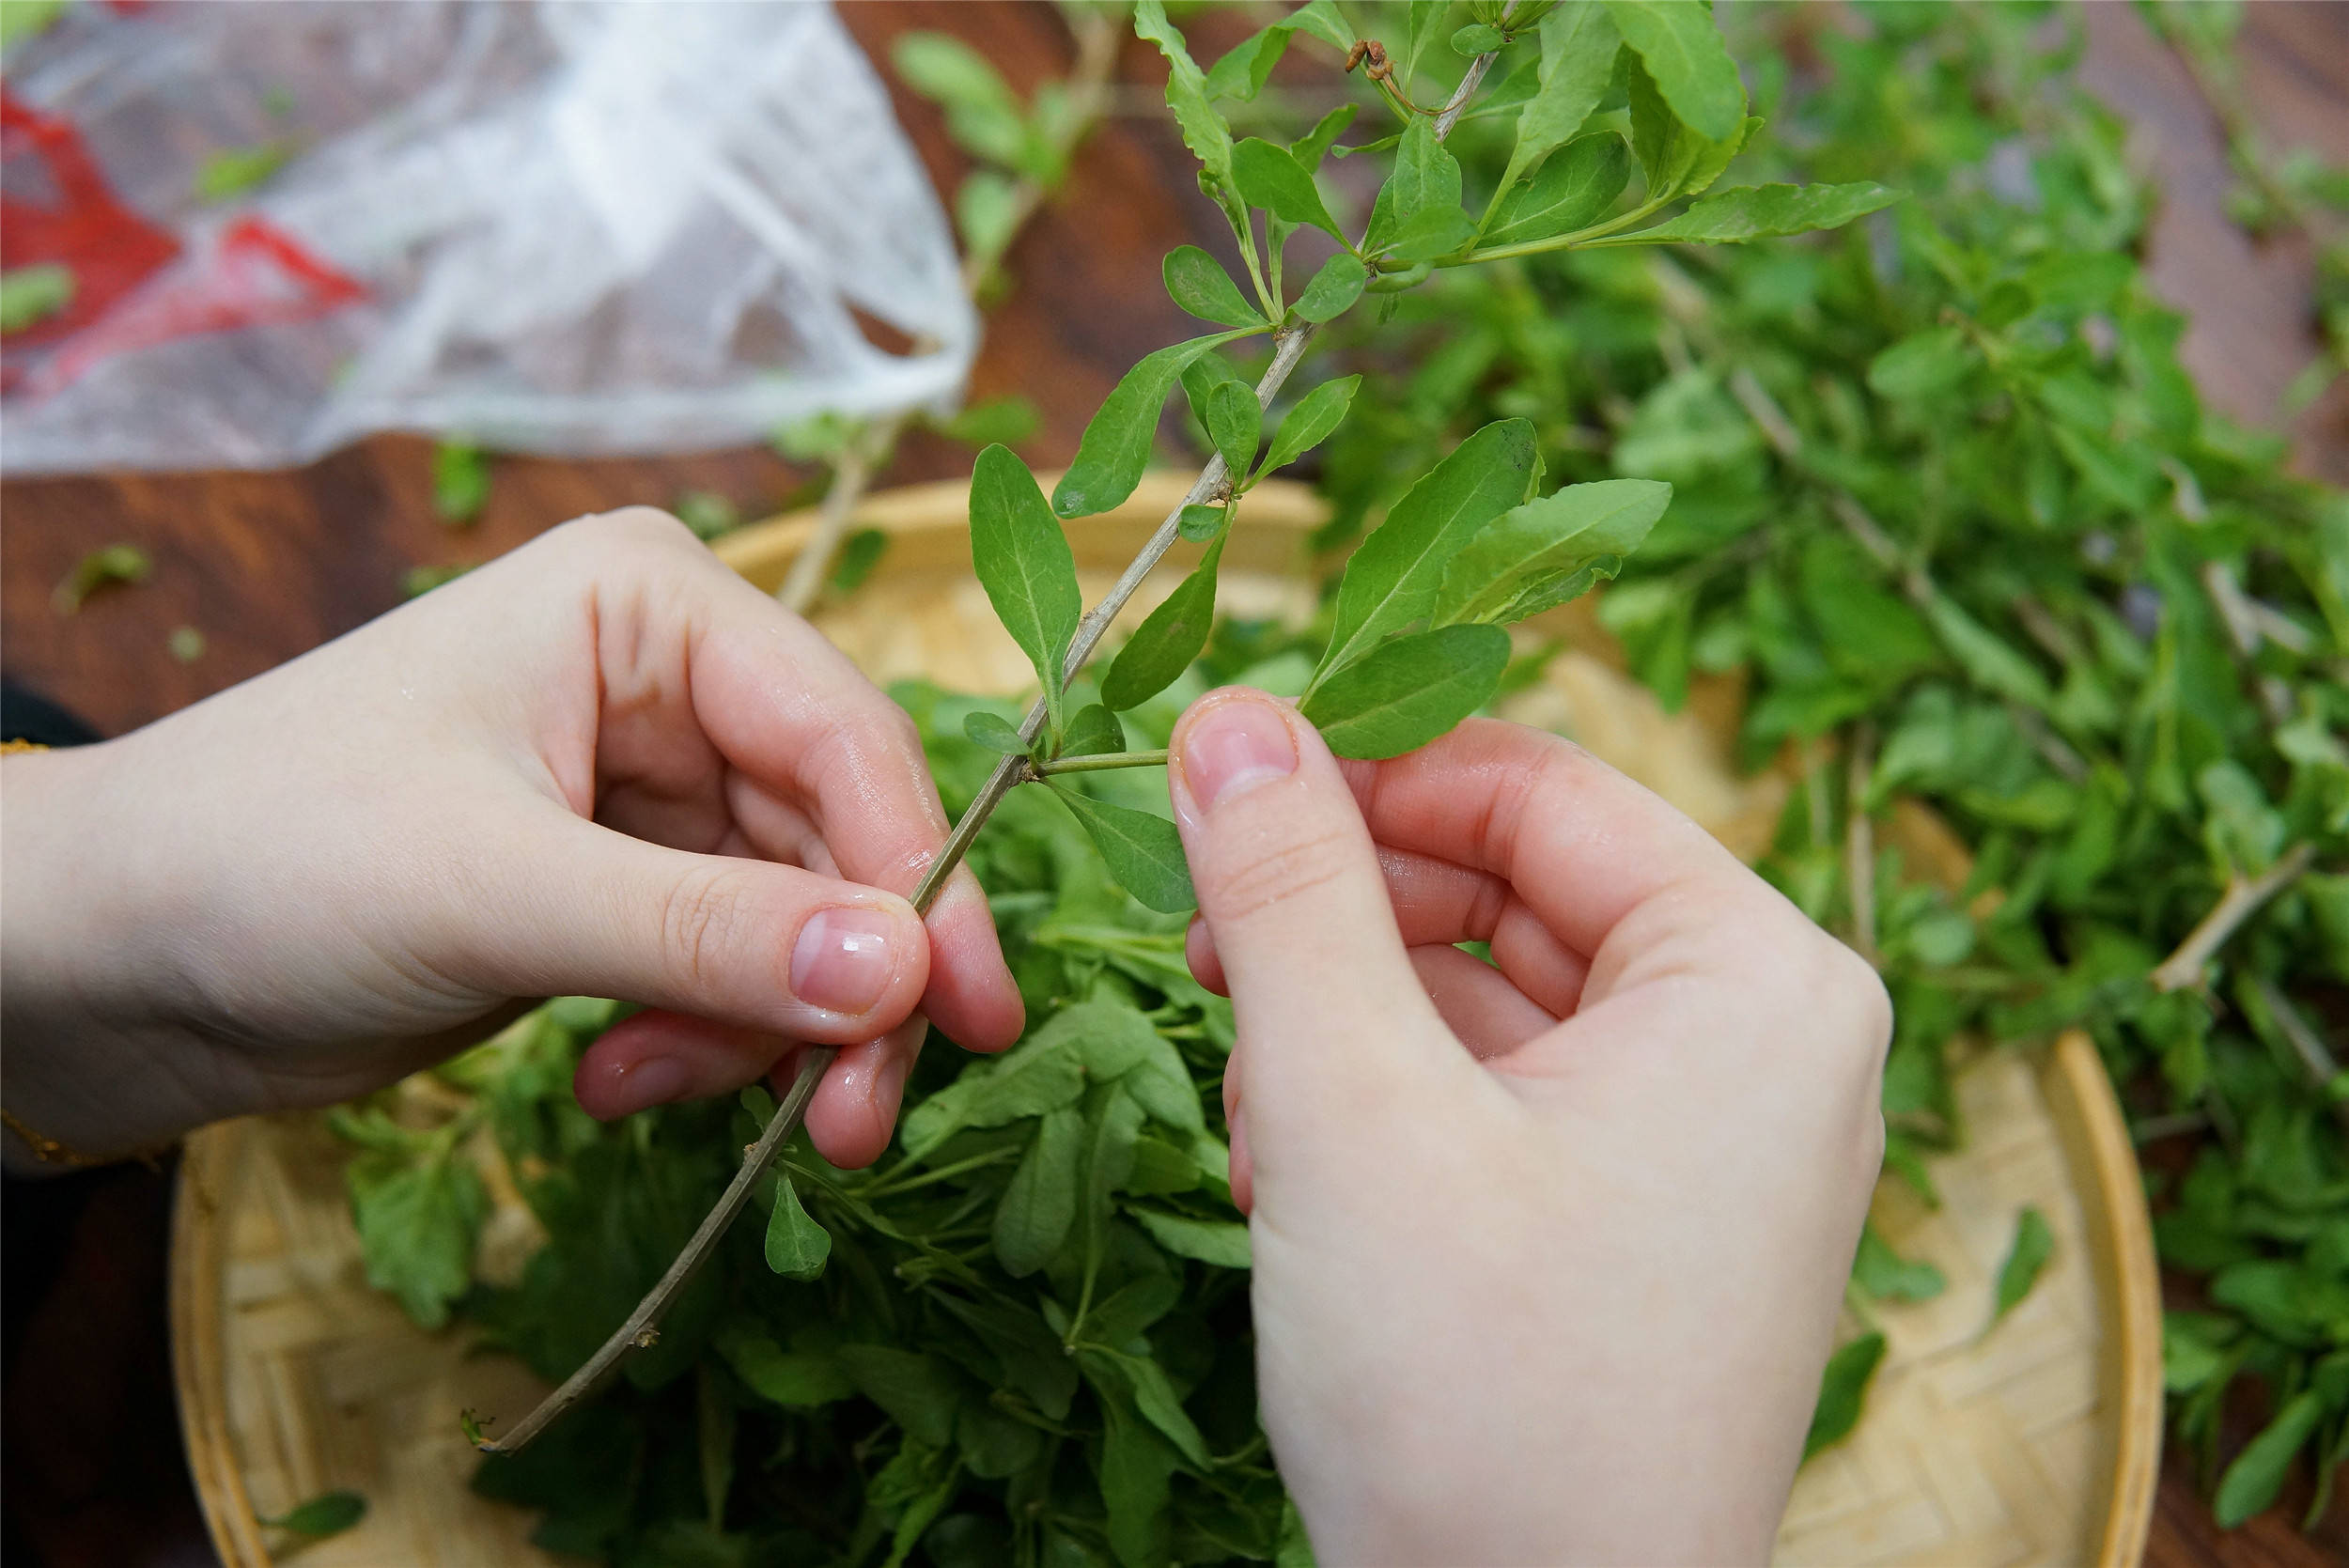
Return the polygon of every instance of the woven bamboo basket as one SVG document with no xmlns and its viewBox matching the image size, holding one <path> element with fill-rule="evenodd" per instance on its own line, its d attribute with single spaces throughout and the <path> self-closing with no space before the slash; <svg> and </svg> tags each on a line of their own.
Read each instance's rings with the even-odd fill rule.
<svg viewBox="0 0 2349 1568">
<path fill-rule="evenodd" d="M 2142 1554 L 2156 1479 L 2162 1419 L 2157 1280 L 2139 1172 L 2118 1105 L 2089 1041 L 2075 1034 L 2041 1053 L 1983 1052 L 1957 1078 L 1968 1142 L 1931 1166 L 1945 1206 L 1930 1210 L 1896 1181 L 1879 1189 L 1874 1219 L 1894 1248 L 1939 1265 L 1950 1286 L 1936 1301 L 1882 1312 L 1889 1347 L 1856 1435 L 1803 1468 L 1775 1554 L 1786 1564 L 2135 1564 Z M 462 1329 L 428 1335 L 366 1283 L 340 1178 L 340 1152 L 316 1117 L 285 1115 L 213 1126 L 189 1141 L 175 1215 L 171 1323 L 182 1420 L 194 1477 L 225 1563 L 259 1568 L 294 1545 L 257 1521 L 330 1487 L 360 1490 L 371 1505 L 361 1527 L 301 1550 L 303 1568 L 553 1563 L 526 1541 L 533 1517 L 473 1496 L 465 1483 L 476 1459 L 457 1428 L 460 1408 L 518 1417 L 543 1389 L 510 1358 L 471 1356 Z M 1584 605 L 1569 605 L 1540 629 L 1567 643 L 1538 684 L 1510 699 L 1509 716 L 1566 733 L 1672 800 L 1744 855 L 1766 844 L 1789 785 L 1781 776 L 1738 777 L 1728 759 L 1741 692 L 1728 681 L 1701 682 L 1685 711 L 1669 717 L 1625 674 Z M 892 539 L 872 580 L 817 621 L 879 681 L 924 675 L 965 691 L 1017 692 L 1032 676 L 971 574 L 961 484 L 914 487 L 871 497 L 857 518 Z M 1309 490 L 1274 481 L 1249 495 L 1222 565 L 1221 606 L 1235 615 L 1303 617 L 1314 608 L 1304 539 L 1324 515 Z M 1154 474 L 1126 507 L 1067 527 L 1091 601 L 1180 496 L 1182 480 Z M 2057 1245 L 2031 1296 L 1988 1334 L 1993 1281 L 2023 1205 L 2044 1211 Z M 803 515 L 754 526 L 721 541 L 719 554 L 753 582 L 772 589 L 815 526 Z M 1951 833 L 1921 810 L 1902 809 L 1886 831 L 1910 865 L 1946 881 L 1962 880 L 1966 856 Z M 490 1158 L 497 1210 L 483 1237 L 481 1265 L 493 1277 L 518 1267 L 536 1239 L 528 1212 Z M 1165 570 L 1126 613 L 1135 620 L 1179 579 Z"/>
</svg>

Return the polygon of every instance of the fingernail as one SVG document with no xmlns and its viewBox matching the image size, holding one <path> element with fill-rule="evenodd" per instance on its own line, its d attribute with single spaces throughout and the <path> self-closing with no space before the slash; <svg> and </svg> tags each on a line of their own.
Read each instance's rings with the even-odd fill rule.
<svg viewBox="0 0 2349 1568">
<path fill-rule="evenodd" d="M 1268 702 L 1250 697 L 1234 697 L 1218 702 L 1190 722 L 1182 739 L 1181 765 L 1188 790 L 1200 809 L 1206 810 L 1267 781 L 1293 773 L 1298 760 L 1292 735 L 1277 710 Z"/>
<path fill-rule="evenodd" d="M 618 1086 L 623 1099 L 634 1111 L 670 1103 L 685 1097 L 691 1089 L 691 1075 L 685 1063 L 672 1057 L 657 1056 L 647 1058 L 624 1070 L 619 1076 Z"/>
<path fill-rule="evenodd" d="M 804 924 L 793 949 L 789 978 L 793 996 L 810 1005 L 848 1015 L 863 1014 L 879 1002 L 897 967 L 889 948 L 896 922 L 879 910 L 837 907 L 818 911 Z"/>
</svg>

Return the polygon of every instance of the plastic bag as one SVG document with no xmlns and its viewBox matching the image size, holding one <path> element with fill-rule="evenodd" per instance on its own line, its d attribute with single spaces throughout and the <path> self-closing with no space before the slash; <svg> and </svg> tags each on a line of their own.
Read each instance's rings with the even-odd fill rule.
<svg viewBox="0 0 2349 1568">
<path fill-rule="evenodd" d="M 565 454 L 644 453 L 737 444 L 827 411 L 860 415 L 952 404 L 978 336 L 946 220 L 872 69 L 824 5 L 615 4 L 438 0 L 370 5 L 282 2 L 69 8 L 47 32 L 11 47 L 0 111 L 0 267 L 71 269 L 65 307 L 0 341 L 0 463 L 11 473 L 300 464 L 377 428 L 443 432 L 503 449 Z"/>
</svg>

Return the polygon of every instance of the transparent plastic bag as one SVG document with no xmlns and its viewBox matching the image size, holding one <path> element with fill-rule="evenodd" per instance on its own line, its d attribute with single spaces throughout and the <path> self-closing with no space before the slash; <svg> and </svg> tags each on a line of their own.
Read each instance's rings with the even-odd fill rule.
<svg viewBox="0 0 2349 1568">
<path fill-rule="evenodd" d="M 503 449 L 561 454 L 645 453 L 737 444 L 825 411 L 862 415 L 953 403 L 978 336 L 946 220 L 868 62 L 824 5 L 438 0 L 381 4 L 236 3 L 68 9 L 49 30 L 10 49 L 0 116 L 0 266 L 71 268 L 74 293 L 63 309 L 0 342 L 0 464 L 11 473 L 299 464 L 378 428 L 446 433 Z"/>
</svg>

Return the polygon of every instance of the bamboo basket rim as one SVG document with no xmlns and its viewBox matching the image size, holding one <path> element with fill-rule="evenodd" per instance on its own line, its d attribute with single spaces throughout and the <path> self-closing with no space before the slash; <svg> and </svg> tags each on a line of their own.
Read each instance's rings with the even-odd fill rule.
<svg viewBox="0 0 2349 1568">
<path fill-rule="evenodd" d="M 2141 1560 L 2151 1527 L 2163 1441 L 2160 1284 L 2141 1177 L 2122 1110 L 2092 1039 L 2077 1029 L 2061 1035 L 2043 1053 L 2036 1075 L 2046 1099 L 2066 1112 L 2057 1119 L 2069 1181 L 2081 1200 L 2099 1274 L 2116 1283 L 2104 1321 L 2104 1357 L 2117 1441 L 2095 1561 L 2098 1568 L 2131 1568 Z M 234 1568 L 263 1568 L 274 1561 L 240 1467 L 229 1425 L 222 1291 L 226 1219 L 216 1202 L 257 1123 L 240 1121 L 200 1129 L 187 1140 L 174 1205 L 169 1288 L 174 1375 L 190 1468 L 216 1548 Z M 851 520 L 890 534 L 892 548 L 876 571 L 877 578 L 920 573 L 969 576 L 966 480 L 946 480 L 895 488 L 866 496 Z M 1233 532 L 1226 567 L 1292 574 L 1302 564 L 1310 537 L 1326 521 L 1326 505 L 1305 486 L 1277 478 L 1259 485 L 1240 501 L 1250 527 Z M 821 524 L 810 508 L 748 525 L 716 540 L 713 551 L 745 579 L 771 590 Z M 1188 477 L 1153 470 L 1123 506 L 1066 525 L 1100 546 L 1124 537 L 1135 545 L 1183 502 Z"/>
</svg>

